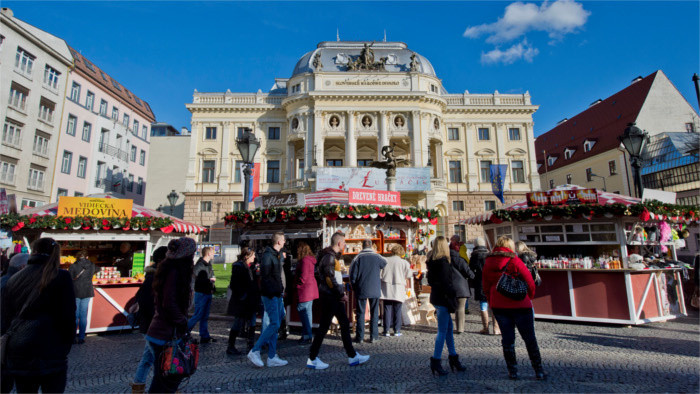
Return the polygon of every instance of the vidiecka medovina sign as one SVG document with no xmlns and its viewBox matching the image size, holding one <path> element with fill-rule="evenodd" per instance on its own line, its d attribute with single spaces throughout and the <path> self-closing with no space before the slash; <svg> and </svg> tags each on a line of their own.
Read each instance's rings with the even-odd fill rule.
<svg viewBox="0 0 700 394">
<path fill-rule="evenodd" d="M 59 197 L 57 216 L 67 216 L 71 217 L 78 216 L 108 217 L 132 218 L 132 213 L 133 201 L 129 199 L 108 199 L 84 197 Z"/>
</svg>

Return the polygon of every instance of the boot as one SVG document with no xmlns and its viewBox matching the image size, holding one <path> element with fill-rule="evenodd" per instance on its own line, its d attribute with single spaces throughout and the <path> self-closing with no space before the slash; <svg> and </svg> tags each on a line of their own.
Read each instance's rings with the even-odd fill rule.
<svg viewBox="0 0 700 394">
<path fill-rule="evenodd" d="M 500 327 L 499 326 L 494 316 L 493 321 L 493 335 L 501 335 Z"/>
<path fill-rule="evenodd" d="M 488 335 L 489 333 L 489 316 L 487 311 L 481 311 L 481 317 L 483 329 L 478 332 L 481 334 Z"/>
<path fill-rule="evenodd" d="M 503 349 L 504 358 L 506 362 L 508 371 L 508 375 L 511 380 L 514 380 L 518 379 L 517 365 L 517 361 L 515 349 L 514 345 L 507 347 L 504 346 Z"/>
<path fill-rule="evenodd" d="M 138 394 L 145 393 L 145 383 L 137 383 L 131 382 L 130 384 L 132 391 L 133 394 L 140 393 Z"/>
<path fill-rule="evenodd" d="M 431 357 L 430 360 L 430 365 L 431 371 L 433 375 L 444 376 L 448 374 L 449 373 L 445 370 L 444 370 L 441 364 L 441 359 L 436 359 Z"/>
<path fill-rule="evenodd" d="M 531 344 L 526 344 L 527 351 L 533 368 L 535 372 L 535 376 L 537 380 L 547 380 L 547 375 L 544 371 L 543 367 L 540 353 L 539 348 L 536 342 Z"/>
<path fill-rule="evenodd" d="M 232 355 L 240 355 L 242 354 L 236 347 L 235 348 L 236 340 L 239 334 L 239 330 L 235 330 L 231 329 L 230 332 L 228 340 L 228 347 L 226 351 L 227 354 Z"/>
<path fill-rule="evenodd" d="M 466 367 L 462 364 L 460 363 L 458 355 L 449 355 L 448 359 L 449 361 L 449 365 L 453 373 L 455 369 L 459 372 L 463 372 L 466 371 Z"/>
</svg>

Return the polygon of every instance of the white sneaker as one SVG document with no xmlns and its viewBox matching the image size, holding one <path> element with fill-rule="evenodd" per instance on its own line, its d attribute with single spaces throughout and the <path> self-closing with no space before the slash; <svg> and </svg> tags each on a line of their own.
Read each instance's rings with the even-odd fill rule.
<svg viewBox="0 0 700 394">
<path fill-rule="evenodd" d="M 315 369 L 319 369 L 319 370 L 328 368 L 329 364 L 322 362 L 320 358 L 318 357 L 317 356 L 315 360 L 307 359 L 307 365 L 306 363 L 307 368 Z"/>
<path fill-rule="evenodd" d="M 247 358 L 257 367 L 264 367 L 264 364 L 261 358 L 260 353 L 259 351 L 255 351 L 251 350 L 247 355 Z"/>
<path fill-rule="evenodd" d="M 395 337 L 399 337 L 402 336 L 402 333 L 400 332 L 394 334 Z"/>
<path fill-rule="evenodd" d="M 356 353 L 356 356 L 353 358 L 348 358 L 349 365 L 351 366 L 355 366 L 359 365 L 368 361 L 370 357 L 369 355 L 361 355 L 360 353 Z"/>
<path fill-rule="evenodd" d="M 284 366 L 288 364 L 288 363 L 289 362 L 278 357 L 280 356 L 275 355 L 275 357 L 267 359 L 267 366 L 269 367 L 273 367 Z"/>
<path fill-rule="evenodd" d="M 386 337 L 390 337 L 392 335 L 390 333 L 389 333 L 382 334 Z"/>
</svg>

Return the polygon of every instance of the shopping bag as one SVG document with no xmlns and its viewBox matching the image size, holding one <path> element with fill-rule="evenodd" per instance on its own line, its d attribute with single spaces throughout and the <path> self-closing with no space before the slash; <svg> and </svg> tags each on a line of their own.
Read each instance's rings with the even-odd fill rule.
<svg viewBox="0 0 700 394">
<path fill-rule="evenodd" d="M 497 291 L 506 297 L 518 301 L 523 300 L 527 295 L 528 288 L 526 282 L 516 273 L 514 274 L 507 271 L 508 266 L 512 260 L 511 258 L 502 271 L 502 273 L 497 284 Z"/>
<path fill-rule="evenodd" d="M 174 339 L 165 346 L 160 360 L 164 377 L 188 377 L 194 374 L 197 368 L 199 355 L 199 345 L 198 341 L 193 339 L 188 335 L 179 340 Z"/>
</svg>

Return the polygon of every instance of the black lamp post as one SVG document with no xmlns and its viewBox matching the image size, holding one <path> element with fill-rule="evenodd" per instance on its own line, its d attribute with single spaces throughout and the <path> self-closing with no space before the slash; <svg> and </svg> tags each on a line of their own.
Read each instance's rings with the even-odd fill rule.
<svg viewBox="0 0 700 394">
<path fill-rule="evenodd" d="M 635 174 L 634 174 L 637 197 L 641 198 L 642 196 L 643 187 L 641 177 L 641 168 L 642 166 L 641 153 L 648 139 L 648 134 L 636 126 L 634 122 L 628 124 L 622 136 L 617 137 L 623 145 L 630 156 L 630 163 L 634 170 Z"/>
<path fill-rule="evenodd" d="M 244 175 L 244 200 L 243 202 L 244 210 L 248 211 L 249 199 L 250 176 L 252 175 L 252 168 L 255 156 L 260 146 L 260 141 L 256 138 L 251 129 L 246 129 L 243 134 L 236 140 L 237 146 L 241 155 L 244 167 L 243 171 Z"/>
<path fill-rule="evenodd" d="M 168 201 L 170 205 L 170 210 L 172 216 L 174 211 L 174 206 L 175 206 L 179 198 L 178 193 L 176 193 L 174 189 L 167 196 Z"/>
</svg>

